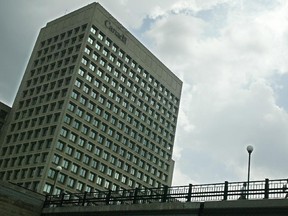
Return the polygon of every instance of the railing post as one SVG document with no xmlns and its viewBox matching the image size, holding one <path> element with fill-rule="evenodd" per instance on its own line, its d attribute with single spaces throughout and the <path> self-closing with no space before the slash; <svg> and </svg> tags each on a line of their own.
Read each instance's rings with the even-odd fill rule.
<svg viewBox="0 0 288 216">
<path fill-rule="evenodd" d="M 187 197 L 187 201 L 185 202 L 191 202 L 192 192 L 192 184 L 189 184 L 188 194 Z"/>
<path fill-rule="evenodd" d="M 110 189 L 106 197 L 106 205 L 109 205 L 110 200 L 111 196 L 111 192 L 112 192 Z"/>
<path fill-rule="evenodd" d="M 59 204 L 60 208 L 63 204 L 64 199 L 65 195 L 65 193 L 64 192 L 59 195 L 61 196 L 60 205 Z"/>
<path fill-rule="evenodd" d="M 166 184 L 163 189 L 164 189 L 164 192 L 162 198 L 162 202 L 166 202 L 167 200 L 168 191 L 168 187 Z"/>
<path fill-rule="evenodd" d="M 126 199 L 127 199 L 126 196 L 126 189 L 123 189 L 122 191 L 122 195 L 121 204 L 125 203 Z"/>
<path fill-rule="evenodd" d="M 268 180 L 266 177 L 265 182 L 264 197 L 265 199 L 269 199 L 269 178 Z"/>
<path fill-rule="evenodd" d="M 87 193 L 85 190 L 82 202 L 82 206 L 84 206 L 86 201 Z"/>
<path fill-rule="evenodd" d="M 137 198 L 138 190 L 140 189 L 136 188 L 135 188 L 133 202 L 133 204 L 137 204 Z"/>
<path fill-rule="evenodd" d="M 46 194 L 44 203 L 44 207 L 46 207 L 50 205 L 50 202 L 48 198 L 49 196 L 49 194 Z M 51 199 L 51 198 L 50 197 L 50 199 Z"/>
<path fill-rule="evenodd" d="M 225 181 L 224 186 L 224 193 L 223 200 L 227 200 L 228 196 L 228 183 L 229 185 L 228 181 Z"/>
</svg>

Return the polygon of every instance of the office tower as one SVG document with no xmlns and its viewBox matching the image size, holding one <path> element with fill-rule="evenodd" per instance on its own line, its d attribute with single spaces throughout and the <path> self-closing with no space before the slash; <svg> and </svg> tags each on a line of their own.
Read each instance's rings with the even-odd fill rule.
<svg viewBox="0 0 288 216">
<path fill-rule="evenodd" d="M 126 188 L 147 187 L 158 187 L 171 184 L 174 162 L 171 157 L 173 148 L 182 82 L 100 5 L 95 2 L 80 9 L 48 23 L 40 32 L 13 105 L 9 121 L 2 142 L 0 180 L 13 182 L 41 193 L 79 192 L 95 190 L 114 190 Z M 56 166 L 61 166 L 62 170 L 58 171 Z"/>
</svg>

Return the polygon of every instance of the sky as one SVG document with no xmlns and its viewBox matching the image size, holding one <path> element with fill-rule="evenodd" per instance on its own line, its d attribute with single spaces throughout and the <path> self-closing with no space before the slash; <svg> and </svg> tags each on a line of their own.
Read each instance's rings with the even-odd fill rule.
<svg viewBox="0 0 288 216">
<path fill-rule="evenodd" d="M 251 155 L 251 180 L 278 179 L 287 178 L 288 146 L 288 11 L 288 0 L 136 0 L 101 0 L 97 1 L 132 33 L 174 73 L 183 81 L 183 87 L 173 155 L 175 162 L 173 185 L 178 185 L 230 182 L 247 180 L 248 160 L 247 146 L 251 145 L 255 148 Z M 86 5 L 92 1 L 78 0 L 0 0 L 0 101 L 12 106 L 18 88 L 30 56 L 39 31 L 46 23 Z"/>
</svg>

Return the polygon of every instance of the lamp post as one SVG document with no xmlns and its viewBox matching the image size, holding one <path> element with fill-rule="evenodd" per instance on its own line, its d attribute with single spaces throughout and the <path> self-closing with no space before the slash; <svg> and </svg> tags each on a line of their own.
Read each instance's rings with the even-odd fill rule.
<svg viewBox="0 0 288 216">
<path fill-rule="evenodd" d="M 248 160 L 248 173 L 247 188 L 247 198 L 248 200 L 249 193 L 249 189 L 250 175 L 250 166 L 251 158 L 251 154 L 253 151 L 253 146 L 249 145 L 247 147 L 247 151 L 249 155 Z"/>
<path fill-rule="evenodd" d="M 51 195 L 53 195 L 54 189 L 56 184 L 56 180 L 57 182 L 59 172 L 63 169 L 62 168 L 61 166 L 57 166 L 56 169 L 56 175 L 54 181 L 53 187 L 51 189 Z"/>
</svg>

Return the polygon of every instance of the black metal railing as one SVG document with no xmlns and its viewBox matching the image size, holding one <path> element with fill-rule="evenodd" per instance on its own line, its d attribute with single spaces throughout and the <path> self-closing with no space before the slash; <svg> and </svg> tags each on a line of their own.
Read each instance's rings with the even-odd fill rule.
<svg viewBox="0 0 288 216">
<path fill-rule="evenodd" d="M 286 191 L 287 179 L 282 179 L 272 180 L 266 179 L 263 181 L 251 181 L 249 185 L 249 191 L 243 187 L 244 182 L 230 182 L 211 184 L 194 185 L 190 184 L 187 186 L 178 186 L 170 187 L 166 186 L 159 188 L 140 188 L 125 190 L 111 191 L 113 190 L 106 191 L 88 192 L 82 193 L 64 194 L 64 193 L 57 195 L 46 195 L 44 207 L 49 207 L 68 206 L 79 205 L 83 206 L 96 205 L 139 204 L 158 202 L 194 202 L 217 201 L 229 200 L 246 199 L 281 199 L 286 198 L 286 194 L 288 193 L 288 187 Z"/>
</svg>

